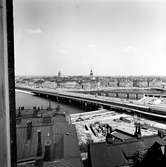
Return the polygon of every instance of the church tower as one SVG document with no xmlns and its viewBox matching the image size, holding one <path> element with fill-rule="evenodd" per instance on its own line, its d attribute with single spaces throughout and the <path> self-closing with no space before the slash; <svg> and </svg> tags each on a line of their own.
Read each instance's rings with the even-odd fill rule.
<svg viewBox="0 0 166 167">
<path fill-rule="evenodd" d="M 90 74 L 90 78 L 93 79 L 93 72 L 91 68 Z"/>
<path fill-rule="evenodd" d="M 61 72 L 59 70 L 58 74 L 58 78 L 62 77 L 61 76 Z"/>
</svg>

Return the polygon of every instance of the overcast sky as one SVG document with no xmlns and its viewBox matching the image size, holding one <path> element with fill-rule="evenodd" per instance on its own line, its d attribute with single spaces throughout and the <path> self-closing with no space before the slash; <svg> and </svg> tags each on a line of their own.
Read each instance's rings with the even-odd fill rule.
<svg viewBox="0 0 166 167">
<path fill-rule="evenodd" d="M 18 75 L 57 75 L 59 69 L 63 75 L 88 75 L 91 68 L 92 68 L 95 75 L 166 75 L 166 0 L 14 0 L 14 12 L 15 34 L 15 51 L 16 73 Z"/>
</svg>

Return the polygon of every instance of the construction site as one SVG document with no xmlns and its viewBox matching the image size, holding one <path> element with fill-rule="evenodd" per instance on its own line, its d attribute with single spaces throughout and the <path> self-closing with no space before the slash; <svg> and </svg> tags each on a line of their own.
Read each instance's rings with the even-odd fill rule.
<svg viewBox="0 0 166 167">
<path fill-rule="evenodd" d="M 125 139 L 127 138 L 127 135 L 131 137 L 135 135 L 136 127 L 139 126 L 140 130 L 140 132 L 139 132 L 141 136 L 149 136 L 157 134 L 159 130 L 166 130 L 166 125 L 161 123 L 156 123 L 158 122 L 139 117 L 135 115 L 129 115 L 125 113 L 118 113 L 114 111 L 110 111 L 105 109 L 100 109 L 100 110 L 88 112 L 73 114 L 70 115 L 72 124 L 75 124 L 77 132 L 78 139 L 79 141 L 79 145 L 85 144 L 91 141 L 95 143 L 101 142 L 105 142 L 107 131 L 109 126 L 110 128 L 112 133 L 111 134 L 118 138 L 118 135 Z M 125 133 L 122 135 L 119 134 L 123 132 Z"/>
</svg>

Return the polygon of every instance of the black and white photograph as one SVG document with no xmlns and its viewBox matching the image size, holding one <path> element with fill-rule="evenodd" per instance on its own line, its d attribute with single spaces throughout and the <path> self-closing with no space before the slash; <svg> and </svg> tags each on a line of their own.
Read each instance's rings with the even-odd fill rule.
<svg viewBox="0 0 166 167">
<path fill-rule="evenodd" d="M 166 0 L 0 0 L 0 167 L 166 167 L 166 162 Z"/>
</svg>

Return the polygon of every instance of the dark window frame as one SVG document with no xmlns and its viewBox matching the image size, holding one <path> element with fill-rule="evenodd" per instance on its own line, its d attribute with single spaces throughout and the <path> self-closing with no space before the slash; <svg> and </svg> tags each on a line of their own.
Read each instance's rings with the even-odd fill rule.
<svg viewBox="0 0 166 167">
<path fill-rule="evenodd" d="M 7 167 L 16 167 L 17 165 L 17 160 L 16 129 L 16 125 L 15 104 L 15 84 L 14 51 L 14 36 L 13 15 L 13 0 L 0 0 L 0 127 L 1 132 L 0 137 L 0 166 Z"/>
</svg>

